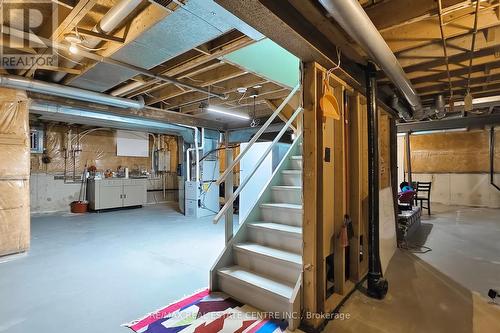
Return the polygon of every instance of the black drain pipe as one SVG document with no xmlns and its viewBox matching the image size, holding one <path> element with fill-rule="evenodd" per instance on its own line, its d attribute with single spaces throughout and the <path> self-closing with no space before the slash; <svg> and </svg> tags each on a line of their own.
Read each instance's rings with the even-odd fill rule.
<svg viewBox="0 0 500 333">
<path fill-rule="evenodd" d="M 378 137 L 378 118 L 376 76 L 376 68 L 374 64 L 369 62 L 366 69 L 366 90 L 368 121 L 368 159 L 369 203 L 369 261 L 368 284 L 367 295 L 373 298 L 383 299 L 387 293 L 388 287 L 388 282 L 382 278 L 379 249 L 379 160 Z"/>
<path fill-rule="evenodd" d="M 490 167 L 490 184 L 500 191 L 500 187 L 495 183 L 495 168 L 494 164 L 495 158 L 495 128 L 493 125 L 490 130 L 490 143 L 489 147 Z"/>
</svg>

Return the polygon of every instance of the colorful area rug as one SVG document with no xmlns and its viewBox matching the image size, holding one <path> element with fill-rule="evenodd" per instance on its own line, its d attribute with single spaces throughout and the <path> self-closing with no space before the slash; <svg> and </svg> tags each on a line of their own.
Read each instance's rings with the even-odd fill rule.
<svg viewBox="0 0 500 333">
<path fill-rule="evenodd" d="M 255 333 L 280 333 L 285 331 L 287 326 L 287 322 L 275 320 L 266 319 L 264 315 L 256 309 L 241 303 L 229 297 L 223 293 L 211 293 L 207 290 L 203 290 L 146 316 L 142 319 L 123 325 L 138 333 Z"/>
</svg>

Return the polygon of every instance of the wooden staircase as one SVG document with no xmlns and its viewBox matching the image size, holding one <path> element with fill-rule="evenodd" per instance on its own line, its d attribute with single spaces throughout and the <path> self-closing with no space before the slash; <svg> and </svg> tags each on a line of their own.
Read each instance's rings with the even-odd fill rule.
<svg viewBox="0 0 500 333">
<path fill-rule="evenodd" d="M 302 219 L 303 215 L 302 202 L 302 161 L 300 141 L 300 137 L 294 143 L 274 173 L 271 180 L 261 194 L 260 198 L 244 221 L 238 232 L 228 244 L 211 271 L 211 290 L 221 290 L 237 300 L 255 307 L 263 311 L 278 313 L 280 318 L 288 320 L 289 324 L 289 329 L 294 330 L 300 322 L 300 299 L 302 275 Z"/>
</svg>

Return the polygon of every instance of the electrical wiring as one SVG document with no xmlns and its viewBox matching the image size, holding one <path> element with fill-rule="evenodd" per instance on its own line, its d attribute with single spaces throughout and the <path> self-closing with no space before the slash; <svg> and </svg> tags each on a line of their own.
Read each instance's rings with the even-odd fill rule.
<svg viewBox="0 0 500 333">
<path fill-rule="evenodd" d="M 341 64 L 341 51 L 338 47 L 336 48 L 338 63 L 334 66 L 336 67 L 330 68 L 327 72 L 327 77 L 329 77 L 333 72 L 339 68 L 340 68 Z"/>
<path fill-rule="evenodd" d="M 416 245 L 408 243 L 408 241 L 404 241 L 400 246 L 401 249 L 406 250 L 412 253 L 424 254 L 432 251 L 432 248 L 422 245 Z"/>
<path fill-rule="evenodd" d="M 60 56 L 65 59 L 71 62 L 79 65 L 83 65 L 83 63 L 76 61 L 68 57 L 67 57 L 60 53 L 56 50 L 54 48 L 55 53 L 59 56 Z"/>
</svg>

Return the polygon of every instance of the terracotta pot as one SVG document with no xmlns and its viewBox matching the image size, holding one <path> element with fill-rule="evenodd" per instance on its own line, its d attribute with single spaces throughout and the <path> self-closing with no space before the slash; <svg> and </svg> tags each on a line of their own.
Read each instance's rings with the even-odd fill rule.
<svg viewBox="0 0 500 333">
<path fill-rule="evenodd" d="M 74 201 L 70 204 L 71 212 L 74 213 L 84 213 L 88 212 L 88 202 L 82 201 Z"/>
</svg>

